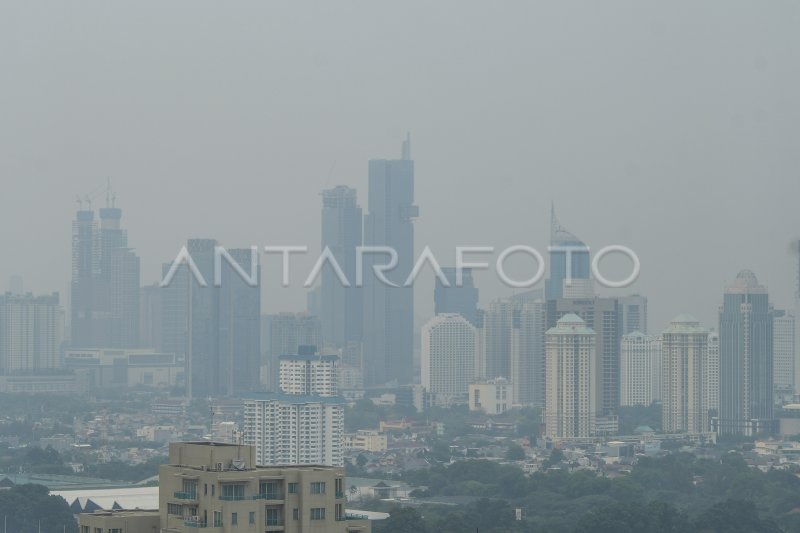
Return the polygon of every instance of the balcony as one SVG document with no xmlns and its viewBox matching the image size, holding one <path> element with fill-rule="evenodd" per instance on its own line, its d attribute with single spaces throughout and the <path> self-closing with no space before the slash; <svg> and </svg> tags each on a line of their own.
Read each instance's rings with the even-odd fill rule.
<svg viewBox="0 0 800 533">
<path fill-rule="evenodd" d="M 337 490 L 335 494 L 335 498 L 338 499 L 344 499 L 345 497 L 344 492 L 340 490 Z"/>
<path fill-rule="evenodd" d="M 207 522 L 203 521 L 197 521 L 187 520 L 185 521 L 184 522 L 184 526 L 190 528 L 207 528 L 208 526 Z"/>
<path fill-rule="evenodd" d="M 269 492 L 257 494 L 252 497 L 253 500 L 270 500 L 279 501 L 283 499 L 278 492 Z"/>
<path fill-rule="evenodd" d="M 219 498 L 220 501 L 241 501 L 245 500 L 245 499 L 244 495 L 220 495 Z"/>
<path fill-rule="evenodd" d="M 181 500 L 196 500 L 197 498 L 197 493 L 195 492 L 189 492 L 181 491 L 179 492 L 174 492 L 174 498 Z"/>
</svg>

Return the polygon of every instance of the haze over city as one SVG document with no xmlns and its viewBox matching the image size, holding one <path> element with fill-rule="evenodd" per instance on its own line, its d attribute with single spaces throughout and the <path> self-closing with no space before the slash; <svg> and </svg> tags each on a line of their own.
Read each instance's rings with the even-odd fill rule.
<svg viewBox="0 0 800 533">
<path fill-rule="evenodd" d="M 796 266 L 787 246 L 798 234 L 798 108 L 791 102 L 800 89 L 793 32 L 800 14 L 792 3 L 724 2 L 724 10 L 690 4 L 621 2 L 614 5 L 510 3 L 500 7 L 478 2 L 377 4 L 358 3 L 305 7 L 289 3 L 223 7 L 200 3 L 110 6 L 91 2 L 29 9 L 26 3 L 6 3 L 0 22 L 0 75 L 5 95 L 0 133 L 0 165 L 6 186 L 0 224 L 4 252 L 0 280 L 23 274 L 27 291 L 68 293 L 69 235 L 76 196 L 94 193 L 94 206 L 105 205 L 105 182 L 110 177 L 132 246 L 142 258 L 142 283 L 158 280 L 161 263 L 171 260 L 188 237 L 213 237 L 229 247 L 300 243 L 319 249 L 320 190 L 342 183 L 358 189 L 360 204 L 366 208 L 366 160 L 399 157 L 400 142 L 410 130 L 416 167 L 416 249 L 429 244 L 445 264 L 456 246 L 528 244 L 546 253 L 550 204 L 554 201 L 561 222 L 593 248 L 622 243 L 634 249 L 643 261 L 640 279 L 630 290 L 650 295 L 651 324 L 661 327 L 675 314 L 686 311 L 713 325 L 722 287 L 742 268 L 750 268 L 767 284 L 777 306 L 790 304 Z M 303 288 L 280 289 L 277 258 L 264 257 L 264 312 L 305 308 Z M 511 293 L 491 274 L 477 273 L 482 303 Z M 432 314 L 431 276 L 418 284 L 416 313 L 420 320 Z M 301 279 L 310 271 L 315 256 L 293 260 Z"/>
</svg>

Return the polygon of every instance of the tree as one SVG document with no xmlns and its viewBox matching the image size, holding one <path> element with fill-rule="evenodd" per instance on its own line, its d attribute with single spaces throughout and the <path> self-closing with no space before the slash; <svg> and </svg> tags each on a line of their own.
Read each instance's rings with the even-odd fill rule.
<svg viewBox="0 0 800 533">
<path fill-rule="evenodd" d="M 394 506 L 388 510 L 390 516 L 385 520 L 374 522 L 374 527 L 373 529 L 375 533 L 426 533 L 429 531 L 421 515 L 415 509 L 408 507 Z"/>
<path fill-rule="evenodd" d="M 505 455 L 505 458 L 510 461 L 516 461 L 525 460 L 526 456 L 524 449 L 516 443 L 512 443 L 509 447 Z"/>
<path fill-rule="evenodd" d="M 68 504 L 62 497 L 50 495 L 46 487 L 39 485 L 28 484 L 14 487 L 8 490 L 0 491 L 0 513 L 7 521 L 8 531 L 37 531 L 40 525 L 42 533 L 77 533 L 78 528 Z"/>
</svg>

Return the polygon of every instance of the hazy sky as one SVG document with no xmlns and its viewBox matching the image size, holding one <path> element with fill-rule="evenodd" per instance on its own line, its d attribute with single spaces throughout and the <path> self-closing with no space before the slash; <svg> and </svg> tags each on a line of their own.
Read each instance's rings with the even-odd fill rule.
<svg viewBox="0 0 800 533">
<path fill-rule="evenodd" d="M 562 223 L 596 249 L 607 244 L 626 244 L 641 256 L 642 274 L 633 290 L 650 296 L 650 329 L 661 330 L 671 316 L 685 311 L 714 326 L 724 284 L 742 268 L 751 268 L 768 287 L 777 307 L 790 304 L 796 266 L 787 244 L 800 236 L 800 4 L 794 1 L 546 2 L 523 1 L 281 2 L 41 2 L 7 0 L 0 5 L 0 245 L 0 282 L 22 273 L 27 290 L 68 294 L 71 224 L 78 196 L 98 189 L 111 176 L 130 241 L 142 257 L 143 283 L 157 280 L 160 262 L 170 260 L 187 237 L 215 237 L 229 246 L 319 243 L 321 189 L 343 183 L 357 188 L 365 212 L 367 159 L 399 156 L 401 138 L 411 130 L 416 164 L 417 247 L 430 244 L 443 263 L 452 262 L 454 246 L 528 244 L 546 252 L 550 205 L 554 200 Z M 265 257 L 265 311 L 300 310 L 306 305 L 303 289 L 279 289 L 278 258 Z M 511 292 L 486 273 L 477 277 L 483 303 Z M 418 315 L 432 313 L 430 276 L 417 288 Z M 311 258 L 292 272 L 296 286 L 309 273 Z"/>
</svg>

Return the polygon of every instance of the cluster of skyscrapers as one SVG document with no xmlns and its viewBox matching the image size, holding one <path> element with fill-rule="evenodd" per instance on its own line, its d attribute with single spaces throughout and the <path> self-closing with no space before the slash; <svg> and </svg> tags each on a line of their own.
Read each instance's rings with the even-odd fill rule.
<svg viewBox="0 0 800 533">
<path fill-rule="evenodd" d="M 543 292 L 534 290 L 491 302 L 486 310 L 478 310 L 478 295 L 469 275 L 463 288 L 437 285 L 435 295 L 437 316 L 422 328 L 421 379 L 435 403 L 443 406 L 469 402 L 471 408 L 490 412 L 518 405 L 538 406 L 544 410 L 545 435 L 554 438 L 586 438 L 617 433 L 619 407 L 661 403 L 662 431 L 750 435 L 776 432 L 775 405 L 792 399 L 796 389 L 797 358 L 794 314 L 773 309 L 766 290 L 751 271 L 743 270 L 725 290 L 717 331 L 707 329 L 689 315 L 678 315 L 660 334 L 648 334 L 647 300 L 644 296 L 597 297 L 590 274 L 588 247 L 560 224 L 553 213 L 551 231 L 550 274 Z M 486 395 L 496 395 L 490 411 L 486 410 Z"/>
<path fill-rule="evenodd" d="M 469 403 L 471 408 L 497 413 L 518 406 L 542 407 L 546 435 L 561 438 L 579 438 L 616 433 L 619 407 L 662 403 L 663 431 L 750 434 L 775 431 L 774 405 L 792 399 L 800 383 L 794 314 L 772 308 L 766 289 L 745 269 L 725 290 L 717 328 L 709 330 L 688 315 L 679 315 L 661 333 L 648 332 L 646 296 L 607 297 L 596 294 L 588 247 L 551 215 L 549 275 L 544 287 L 494 300 L 482 309 L 472 270 L 446 267 L 434 290 L 435 317 L 422 327 L 419 342 L 414 341 L 414 288 L 405 283 L 414 266 L 414 221 L 420 213 L 414 198 L 414 166 L 407 138 L 399 159 L 368 162 L 368 206 L 362 211 L 355 188 L 338 186 L 322 191 L 321 246 L 340 268 L 324 265 L 319 286 L 309 292 L 308 312 L 261 315 L 261 271 L 257 252 L 247 248 L 226 248 L 220 259 L 216 239 L 190 238 L 185 244 L 185 264 L 165 263 L 161 272 L 168 283 L 140 286 L 140 259 L 129 245 L 122 214 L 109 193 L 106 206 L 96 212 L 82 202 L 72 226 L 72 267 L 68 331 L 58 295 L 34 296 L 18 290 L 0 296 L 0 373 L 5 376 L 55 372 L 65 367 L 88 375 L 94 387 L 139 384 L 180 389 L 189 397 L 248 397 L 246 434 L 264 462 L 311 461 L 312 448 L 331 449 L 312 459 L 340 464 L 339 444 L 342 412 L 337 390 L 414 385 L 418 374 L 424 396 L 440 407 Z M 359 255 L 360 247 L 382 247 L 396 251 L 397 266 L 384 272 L 389 284 L 377 279 L 374 267 L 388 263 L 382 254 Z M 123 380 L 118 369 L 138 365 L 137 373 Z M 328 424 L 318 427 L 302 426 L 308 418 Z M 294 424 L 267 434 L 278 421 Z M 103 365 L 112 370 L 113 379 L 104 377 Z M 415 347 L 419 347 L 419 375 L 415 363 Z M 298 431 L 310 439 L 303 449 Z M 327 386 L 315 385 L 324 373 Z M 289 445 L 281 435 L 295 435 Z"/>
</svg>

